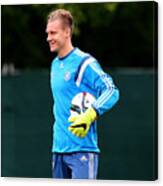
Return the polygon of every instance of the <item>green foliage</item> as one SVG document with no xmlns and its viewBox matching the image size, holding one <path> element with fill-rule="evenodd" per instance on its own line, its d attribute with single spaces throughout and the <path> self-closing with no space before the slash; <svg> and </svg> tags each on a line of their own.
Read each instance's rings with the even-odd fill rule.
<svg viewBox="0 0 163 186">
<path fill-rule="evenodd" d="M 2 63 L 8 63 L 13 62 L 18 68 L 28 68 L 49 67 L 54 55 L 50 54 L 48 45 L 46 41 L 46 36 L 45 32 L 47 17 L 50 11 L 59 8 L 70 10 L 74 18 L 74 29 L 73 44 L 90 53 L 99 59 L 100 63 L 105 66 L 120 67 L 127 66 L 131 67 L 140 66 L 152 66 L 153 62 L 154 30 L 155 26 L 154 17 L 156 9 L 156 4 L 153 2 L 139 2 L 121 3 L 116 2 L 112 3 L 83 3 L 51 4 L 47 4 L 43 5 L 39 4 L 27 5 L 2 5 Z"/>
</svg>

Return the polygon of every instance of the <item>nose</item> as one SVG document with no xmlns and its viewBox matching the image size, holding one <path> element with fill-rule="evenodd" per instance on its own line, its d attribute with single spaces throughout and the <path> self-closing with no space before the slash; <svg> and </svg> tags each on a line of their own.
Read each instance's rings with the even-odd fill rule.
<svg viewBox="0 0 163 186">
<path fill-rule="evenodd" d="M 51 39 L 50 35 L 48 34 L 47 38 L 47 42 L 49 42 Z"/>
</svg>

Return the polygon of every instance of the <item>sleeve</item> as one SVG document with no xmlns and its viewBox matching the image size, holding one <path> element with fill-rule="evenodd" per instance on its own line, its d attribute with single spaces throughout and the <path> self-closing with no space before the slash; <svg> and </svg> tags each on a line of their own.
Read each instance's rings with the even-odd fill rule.
<svg viewBox="0 0 163 186">
<path fill-rule="evenodd" d="M 82 83 L 92 88 L 96 93 L 97 97 L 96 101 L 92 104 L 93 107 L 96 111 L 98 115 L 101 115 L 112 108 L 117 102 L 119 99 L 119 91 L 117 87 L 115 85 L 111 76 L 103 71 L 101 67 L 95 58 L 91 57 L 90 57 L 83 63 L 79 73 L 78 79 L 76 81 L 77 86 L 80 86 L 80 83 Z"/>
</svg>

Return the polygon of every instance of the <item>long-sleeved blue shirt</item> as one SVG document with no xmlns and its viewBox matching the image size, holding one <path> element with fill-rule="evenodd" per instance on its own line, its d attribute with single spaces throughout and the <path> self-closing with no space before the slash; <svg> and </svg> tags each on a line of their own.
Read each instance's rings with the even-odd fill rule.
<svg viewBox="0 0 163 186">
<path fill-rule="evenodd" d="M 94 97 L 94 101 L 90 104 L 96 111 L 99 116 L 113 107 L 119 98 L 119 91 L 115 85 L 110 75 L 106 74 L 102 69 L 99 64 L 97 60 L 89 54 L 82 52 L 79 48 L 74 48 L 69 54 L 62 58 L 56 57 L 53 61 L 51 67 L 51 88 L 54 101 L 53 111 L 55 119 L 53 130 L 53 143 L 52 152 L 66 153 L 73 152 L 83 151 L 96 152 L 100 152 L 98 145 L 96 126 L 96 121 L 92 123 L 88 133 L 84 138 L 80 138 L 72 134 L 68 129 L 71 123 L 68 122 L 68 117 L 72 114 L 71 110 L 72 104 L 75 98 L 79 95 L 87 93 Z"/>
</svg>

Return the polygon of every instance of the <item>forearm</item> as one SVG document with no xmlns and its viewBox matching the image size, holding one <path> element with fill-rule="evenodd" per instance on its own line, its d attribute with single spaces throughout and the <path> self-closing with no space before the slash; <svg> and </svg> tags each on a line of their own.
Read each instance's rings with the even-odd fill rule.
<svg viewBox="0 0 163 186">
<path fill-rule="evenodd" d="M 109 90 L 110 89 L 106 88 L 96 101 L 92 104 L 92 106 L 96 111 L 98 115 L 101 115 L 112 108 L 118 101 L 119 99 L 119 90 L 117 88 L 113 88 Z"/>
</svg>

